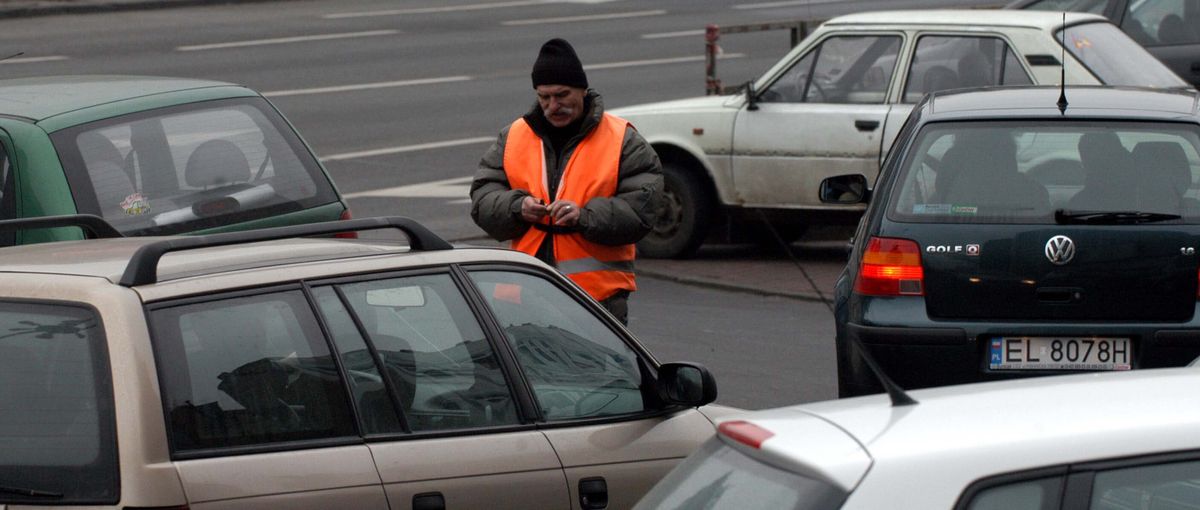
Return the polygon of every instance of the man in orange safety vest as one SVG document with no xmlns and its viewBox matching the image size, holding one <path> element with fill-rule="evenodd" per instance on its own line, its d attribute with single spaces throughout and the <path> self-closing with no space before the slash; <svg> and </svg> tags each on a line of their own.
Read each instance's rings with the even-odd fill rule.
<svg viewBox="0 0 1200 510">
<path fill-rule="evenodd" d="M 543 44 L 531 74 L 537 102 L 529 112 L 501 130 L 497 140 L 484 155 L 470 191 L 473 220 L 494 239 L 511 242 L 512 248 L 535 256 L 564 273 L 609 310 L 617 318 L 627 324 L 628 295 L 636 289 L 633 264 L 636 252 L 634 244 L 650 231 L 662 193 L 663 181 L 660 161 L 652 148 L 627 121 L 605 113 L 601 96 L 589 88 L 583 67 L 570 43 L 557 37 Z"/>
</svg>

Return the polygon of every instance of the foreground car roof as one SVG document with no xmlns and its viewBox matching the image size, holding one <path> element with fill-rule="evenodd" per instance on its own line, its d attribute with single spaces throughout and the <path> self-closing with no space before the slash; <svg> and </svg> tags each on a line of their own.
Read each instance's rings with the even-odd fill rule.
<svg viewBox="0 0 1200 510">
<path fill-rule="evenodd" d="M 1127 87 L 1069 86 L 1066 90 L 1068 105 L 1064 114 L 1086 116 L 1116 116 L 1127 118 L 1170 120 L 1200 115 L 1200 91 L 1177 89 L 1171 90 Z M 1060 115 L 1057 104 L 1061 90 L 1054 86 L 1010 87 L 982 89 L 954 90 L 933 93 L 918 108 L 922 109 L 921 115 L 941 118 L 963 117 L 978 118 L 982 116 L 1005 117 Z"/>
<path fill-rule="evenodd" d="M 806 474 L 825 470 L 825 477 L 849 489 L 869 470 L 872 478 L 904 480 L 919 472 L 921 491 L 946 489 L 950 501 L 962 487 L 981 477 L 1027 469 L 1128 456 L 1200 448 L 1200 395 L 1194 390 L 1200 383 L 1200 369 L 1179 368 L 1110 373 L 1095 373 L 943 387 L 909 392 L 920 403 L 893 408 L 885 394 L 776 409 L 740 416 L 776 434 L 761 445 L 762 456 L 779 467 Z M 809 458 L 817 439 L 810 426 L 792 426 L 811 422 L 813 418 L 828 422 L 862 447 L 857 453 L 842 449 L 841 463 L 831 461 L 829 454 L 830 437 L 820 438 L 817 458 Z M 846 472 L 849 462 L 858 474 Z"/>
<path fill-rule="evenodd" d="M 233 84 L 216 81 L 192 79 L 139 76 L 56 76 L 0 80 L 0 115 L 23 117 L 36 122 L 53 116 L 97 105 L 179 91 L 218 87 L 237 87 Z"/>
<path fill-rule="evenodd" d="M 1045 30 L 1053 30 L 1063 25 L 1063 16 L 1062 12 L 1040 11 L 961 9 L 928 10 L 912 10 L 878 11 L 852 14 L 836 17 L 828 21 L 825 25 L 959 25 L 1004 26 L 1034 28 Z M 1066 25 L 1082 22 L 1107 20 L 1101 15 L 1070 12 L 1066 14 Z"/>
<path fill-rule="evenodd" d="M 166 254 L 158 265 L 158 282 L 136 287 L 147 301 L 203 291 L 260 285 L 388 268 L 403 269 L 439 264 L 481 262 L 537 264 L 536 260 L 512 250 L 462 247 L 452 250 L 410 251 L 408 246 L 391 241 L 355 241 L 318 238 L 294 238 L 219 247 L 190 249 Z M 171 237 L 139 237 L 59 242 L 7 247 L 0 258 L 0 274 L 36 274 L 81 276 L 103 278 L 117 285 L 135 253 L 142 247 Z"/>
</svg>

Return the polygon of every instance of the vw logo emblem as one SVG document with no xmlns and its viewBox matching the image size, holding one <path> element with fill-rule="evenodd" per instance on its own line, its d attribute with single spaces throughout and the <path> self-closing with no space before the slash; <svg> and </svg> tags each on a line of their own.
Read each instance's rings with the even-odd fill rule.
<svg viewBox="0 0 1200 510">
<path fill-rule="evenodd" d="M 1051 238 L 1045 245 L 1045 254 L 1049 261 L 1056 265 L 1064 265 L 1070 262 L 1073 258 L 1075 254 L 1075 246 L 1073 241 L 1068 237 L 1062 235 L 1058 235 Z"/>
</svg>

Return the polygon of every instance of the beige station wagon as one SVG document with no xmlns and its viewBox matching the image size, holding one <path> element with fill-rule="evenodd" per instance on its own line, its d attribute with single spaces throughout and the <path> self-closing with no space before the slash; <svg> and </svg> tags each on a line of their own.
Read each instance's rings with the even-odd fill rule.
<svg viewBox="0 0 1200 510">
<path fill-rule="evenodd" d="M 0 222 L 0 230 L 84 225 L 101 238 L 0 248 L 0 508 L 253 509 L 628 508 L 690 451 L 714 435 L 713 419 L 728 410 L 714 405 L 716 385 L 704 367 L 689 363 L 660 364 L 617 321 L 564 277 L 533 258 L 506 249 L 453 247 L 405 218 L 373 218 L 188 237 L 122 237 L 96 217 L 53 217 Z M 370 229 L 403 231 L 410 242 L 310 237 Z"/>
</svg>

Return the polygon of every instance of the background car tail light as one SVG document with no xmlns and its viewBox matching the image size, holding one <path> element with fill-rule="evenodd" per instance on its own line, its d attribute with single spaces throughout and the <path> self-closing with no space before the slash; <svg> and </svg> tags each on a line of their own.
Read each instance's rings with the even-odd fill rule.
<svg viewBox="0 0 1200 510">
<path fill-rule="evenodd" d="M 774 435 L 774 433 L 753 423 L 741 420 L 722 422 L 718 427 L 718 432 L 722 435 L 747 446 L 757 449 L 761 447 L 762 443 Z"/>
<path fill-rule="evenodd" d="M 344 232 L 333 235 L 337 238 L 358 239 L 358 232 Z M 352 215 L 350 209 L 346 208 L 342 213 L 339 219 L 342 220 L 347 220 L 352 219 Z"/>
<path fill-rule="evenodd" d="M 882 296 L 923 295 L 923 269 L 921 265 L 920 248 L 916 242 L 904 239 L 872 237 L 869 241 L 864 254 L 855 284 L 855 291 L 861 294 Z"/>
</svg>

